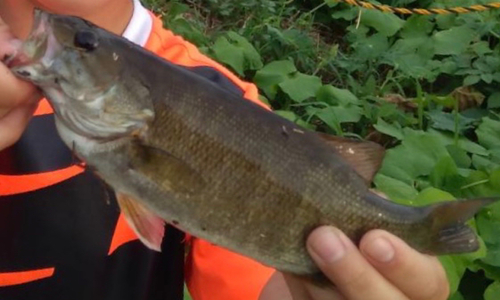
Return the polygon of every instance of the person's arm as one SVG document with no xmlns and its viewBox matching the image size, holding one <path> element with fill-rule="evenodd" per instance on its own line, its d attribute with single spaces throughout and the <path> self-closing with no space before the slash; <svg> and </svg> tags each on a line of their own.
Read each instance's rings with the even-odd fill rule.
<svg viewBox="0 0 500 300">
<path fill-rule="evenodd" d="M 12 54 L 14 50 L 11 44 L 13 38 L 8 27 L 4 23 L 0 18 L 0 112 L 0 151 L 15 143 L 20 137 L 27 125 L 33 113 L 36 108 L 37 102 L 41 97 L 34 86 L 26 82 L 20 80 L 13 75 L 3 62 Z"/>
</svg>

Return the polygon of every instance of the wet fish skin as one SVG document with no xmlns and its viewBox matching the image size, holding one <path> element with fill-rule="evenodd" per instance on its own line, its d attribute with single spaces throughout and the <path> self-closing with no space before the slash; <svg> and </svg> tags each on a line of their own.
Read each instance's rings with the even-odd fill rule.
<svg viewBox="0 0 500 300">
<path fill-rule="evenodd" d="M 475 234 L 463 223 L 482 207 L 496 199 L 478 199 L 420 207 L 398 205 L 370 192 L 365 179 L 357 170 L 366 170 L 356 159 L 364 155 L 367 168 L 375 171 L 381 149 L 373 144 L 336 140 L 304 129 L 231 92 L 222 89 L 211 82 L 171 63 L 123 39 L 78 18 L 49 14 L 38 11 L 34 34 L 24 45 L 24 53 L 38 53 L 31 63 L 13 67 L 17 75 L 38 85 L 47 96 L 55 110 L 57 128 L 62 139 L 118 193 L 118 199 L 129 216 L 129 220 L 149 247 L 155 248 L 155 231 L 148 237 L 155 215 L 189 233 L 283 271 L 303 275 L 317 274 L 319 270 L 306 251 L 305 240 L 309 233 L 319 225 L 335 225 L 356 242 L 369 230 L 377 228 L 386 230 L 400 237 L 417 250 L 435 255 L 476 251 L 479 246 Z M 90 50 L 75 46 L 75 37 L 80 31 L 97 36 L 97 46 Z M 136 209 L 129 199 L 138 202 L 143 209 Z M 152 212 L 153 217 L 143 218 L 144 211 Z M 343 153 L 343 145 L 354 155 Z"/>
</svg>

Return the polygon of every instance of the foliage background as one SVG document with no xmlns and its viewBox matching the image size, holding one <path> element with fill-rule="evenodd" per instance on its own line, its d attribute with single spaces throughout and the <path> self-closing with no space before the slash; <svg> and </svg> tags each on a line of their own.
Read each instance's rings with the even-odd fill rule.
<svg viewBox="0 0 500 300">
<path fill-rule="evenodd" d="M 388 149 L 383 165 L 374 181 L 374 186 L 395 201 L 417 206 L 444 200 L 500 195 L 500 10 L 456 15 L 422 16 L 402 16 L 354 7 L 330 0 L 230 0 L 142 0 L 146 5 L 162 16 L 165 26 L 201 48 L 203 52 L 228 67 L 242 78 L 253 82 L 259 87 L 263 100 L 271 105 L 275 112 L 307 128 L 337 135 L 363 138 L 378 142 Z M 480 235 L 482 246 L 477 253 L 439 257 L 448 274 L 453 300 L 471 299 L 500 300 L 500 203 L 482 210 L 470 223 Z M 465 6 L 488 2 L 483 0 L 384 0 L 380 3 L 394 6 L 423 8 Z"/>
</svg>

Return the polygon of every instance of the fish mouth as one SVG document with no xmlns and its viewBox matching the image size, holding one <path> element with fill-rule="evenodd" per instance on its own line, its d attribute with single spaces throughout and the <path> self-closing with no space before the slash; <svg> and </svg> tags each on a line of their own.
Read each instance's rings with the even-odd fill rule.
<svg viewBox="0 0 500 300">
<path fill-rule="evenodd" d="M 34 19 L 32 29 L 26 40 L 21 42 L 19 41 L 14 44 L 15 48 L 15 53 L 5 60 L 5 64 L 15 73 L 24 78 L 27 74 L 26 67 L 32 66 L 34 69 L 37 65 L 41 65 L 38 67 L 49 68 L 57 54 L 61 48 L 54 34 L 51 24 L 51 14 L 36 8 L 34 10 Z"/>
</svg>

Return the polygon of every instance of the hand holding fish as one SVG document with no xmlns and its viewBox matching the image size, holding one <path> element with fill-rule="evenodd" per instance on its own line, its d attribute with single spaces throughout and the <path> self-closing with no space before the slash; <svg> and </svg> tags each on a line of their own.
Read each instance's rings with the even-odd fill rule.
<svg viewBox="0 0 500 300">
<path fill-rule="evenodd" d="M 361 299 L 380 300 L 384 299 L 403 300 L 446 300 L 449 294 L 449 286 L 444 270 L 438 260 L 434 257 L 422 254 L 411 248 L 400 239 L 385 231 L 375 230 L 368 233 L 362 239 L 359 249 L 338 229 L 331 227 L 320 227 L 309 236 L 308 243 L 308 249 L 316 263 L 325 274 L 335 285 L 335 289 L 327 288 L 323 289 L 291 275 L 275 275 L 261 295 L 260 300 L 286 299 L 301 300 L 356 300 Z"/>
<path fill-rule="evenodd" d="M 0 150 L 1 150 L 13 144 L 19 139 L 36 107 L 37 100 L 41 98 L 34 85 L 25 81 L 19 79 L 13 75 L 3 62 L 7 60 L 16 51 L 12 43 L 14 39 L 9 29 L 0 18 L 0 20 L 0 115 Z"/>
</svg>

